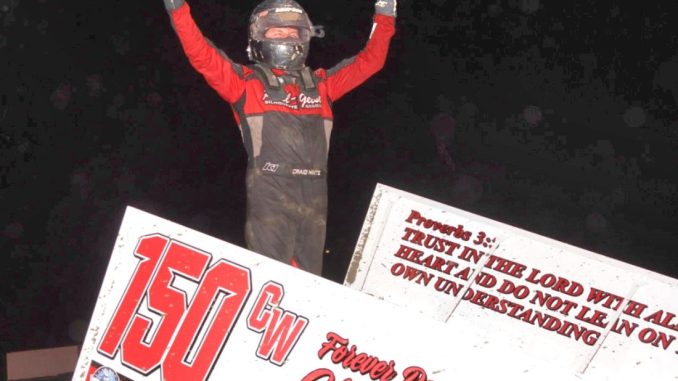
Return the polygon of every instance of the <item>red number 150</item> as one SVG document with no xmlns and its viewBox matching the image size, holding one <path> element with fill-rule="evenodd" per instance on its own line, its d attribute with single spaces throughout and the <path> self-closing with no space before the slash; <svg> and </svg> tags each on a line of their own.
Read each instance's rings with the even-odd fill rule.
<svg viewBox="0 0 678 381">
<path fill-rule="evenodd" d="M 140 260 L 98 348 L 99 352 L 113 359 L 120 348 L 122 363 L 146 376 L 161 367 L 163 380 L 174 381 L 192 380 L 201 381 L 206 380 L 222 347 L 225 343 L 251 292 L 250 270 L 221 259 L 207 269 L 211 258 L 209 254 L 159 235 L 153 235 L 140 239 L 134 254 Z M 182 277 L 200 284 L 191 302 L 187 299 L 187 294 L 171 285 L 175 277 Z M 139 306 L 146 297 L 148 309 L 160 317 L 155 330 L 151 333 L 152 320 L 139 312 Z"/>
</svg>

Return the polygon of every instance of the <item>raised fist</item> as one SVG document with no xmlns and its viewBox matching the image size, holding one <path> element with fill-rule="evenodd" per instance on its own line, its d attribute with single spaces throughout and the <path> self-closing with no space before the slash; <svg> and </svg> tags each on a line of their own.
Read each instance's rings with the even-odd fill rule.
<svg viewBox="0 0 678 381">
<path fill-rule="evenodd" d="M 375 10 L 377 14 L 380 14 L 393 17 L 396 17 L 397 0 L 377 0 L 375 4 Z"/>
<path fill-rule="evenodd" d="M 177 9 L 183 5 L 185 1 L 183 0 L 163 0 L 166 8 L 168 11 L 172 11 Z"/>
</svg>

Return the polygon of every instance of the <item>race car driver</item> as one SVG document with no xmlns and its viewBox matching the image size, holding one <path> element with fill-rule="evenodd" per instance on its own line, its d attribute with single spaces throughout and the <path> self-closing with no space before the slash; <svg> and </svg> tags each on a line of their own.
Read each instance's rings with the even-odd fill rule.
<svg viewBox="0 0 678 381">
<path fill-rule="evenodd" d="M 183 0 L 164 0 L 172 25 L 191 64 L 214 90 L 232 107 L 248 157 L 246 181 L 247 193 L 247 208 L 245 239 L 250 250 L 298 267 L 317 275 L 321 275 L 326 228 L 327 200 L 327 160 L 333 121 L 332 104 L 373 75 L 383 67 L 391 38 L 395 32 L 396 0 L 377 0 L 372 31 L 364 48 L 355 56 L 344 60 L 329 70 L 319 69 L 312 71 L 305 63 L 309 50 L 311 37 L 320 37 L 322 31 L 312 24 L 305 10 L 295 0 L 265 0 L 254 9 L 249 21 L 248 56 L 253 63 L 244 65 L 233 62 L 225 53 L 204 37 L 191 16 L 189 5 Z"/>
</svg>

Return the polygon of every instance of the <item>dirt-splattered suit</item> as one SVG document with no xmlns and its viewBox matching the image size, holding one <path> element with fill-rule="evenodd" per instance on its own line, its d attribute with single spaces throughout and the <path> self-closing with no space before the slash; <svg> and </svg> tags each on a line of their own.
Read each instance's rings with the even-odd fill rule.
<svg viewBox="0 0 678 381">
<path fill-rule="evenodd" d="M 251 250 L 287 263 L 297 264 L 301 268 L 316 274 L 321 272 L 325 235 L 327 200 L 326 169 L 333 117 L 331 104 L 381 69 L 386 57 L 390 40 L 395 32 L 395 18 L 384 14 L 375 14 L 373 31 L 364 49 L 356 56 L 343 61 L 331 69 L 284 71 L 256 65 L 245 66 L 235 63 L 203 36 L 190 15 L 189 5 L 185 3 L 170 12 L 172 23 L 190 63 L 202 74 L 209 85 L 232 106 L 248 156 L 246 241 Z"/>
</svg>

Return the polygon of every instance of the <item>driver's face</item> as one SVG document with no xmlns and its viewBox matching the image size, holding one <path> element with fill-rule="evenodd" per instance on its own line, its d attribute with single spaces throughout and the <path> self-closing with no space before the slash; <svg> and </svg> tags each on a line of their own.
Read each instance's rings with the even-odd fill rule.
<svg viewBox="0 0 678 381">
<path fill-rule="evenodd" d="M 299 32 L 297 28 L 289 27 L 274 27 L 267 29 L 264 36 L 271 39 L 299 38 Z"/>
</svg>

